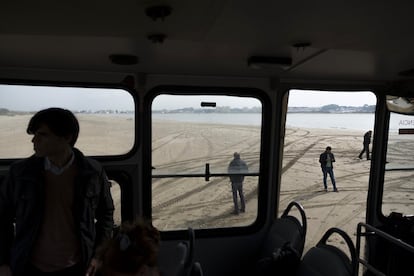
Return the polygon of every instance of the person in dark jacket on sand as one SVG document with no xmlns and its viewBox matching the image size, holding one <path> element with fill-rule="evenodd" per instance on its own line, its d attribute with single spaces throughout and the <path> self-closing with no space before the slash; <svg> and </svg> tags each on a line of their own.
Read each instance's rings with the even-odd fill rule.
<svg viewBox="0 0 414 276">
<path fill-rule="evenodd" d="M 244 177 L 243 173 L 248 173 L 248 167 L 246 163 L 241 159 L 239 153 L 236 152 L 233 154 L 234 158 L 230 163 L 228 167 L 228 173 L 232 175 L 230 175 L 230 179 L 232 187 L 232 193 L 233 197 L 234 209 L 233 214 L 237 215 L 241 212 L 245 212 L 245 200 L 243 190 L 243 185 Z M 239 194 L 241 207 L 239 211 L 238 202 L 238 198 L 237 193 Z"/>
<path fill-rule="evenodd" d="M 358 159 L 362 159 L 363 154 L 366 153 L 367 160 L 370 160 L 370 151 L 369 146 L 371 142 L 372 131 L 370 130 L 364 134 L 363 143 L 363 148 L 358 157 L 360 158 Z"/>
<path fill-rule="evenodd" d="M 331 148 L 329 145 L 324 152 L 320 155 L 319 160 L 323 174 L 323 180 L 324 190 L 327 191 L 327 175 L 329 174 L 333 187 L 334 192 L 338 192 L 336 185 L 336 183 L 333 170 L 333 163 L 335 162 L 335 158 L 333 153 L 331 152 Z"/>
</svg>

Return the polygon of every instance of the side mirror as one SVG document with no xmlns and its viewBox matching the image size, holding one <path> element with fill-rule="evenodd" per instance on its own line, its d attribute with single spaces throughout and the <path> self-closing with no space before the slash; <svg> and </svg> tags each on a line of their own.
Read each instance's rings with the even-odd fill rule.
<svg viewBox="0 0 414 276">
<path fill-rule="evenodd" d="M 414 98 L 412 97 L 407 97 L 395 96 L 387 95 L 386 101 L 388 110 L 394 112 L 408 115 L 413 114 L 414 114 Z"/>
</svg>

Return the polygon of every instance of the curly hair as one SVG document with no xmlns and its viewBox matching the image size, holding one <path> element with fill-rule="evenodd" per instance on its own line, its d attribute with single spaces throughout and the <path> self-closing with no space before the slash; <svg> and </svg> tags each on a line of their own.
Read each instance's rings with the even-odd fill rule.
<svg viewBox="0 0 414 276">
<path fill-rule="evenodd" d="M 148 222 L 142 219 L 139 219 L 133 222 L 125 222 L 122 224 L 118 234 L 114 237 L 106 242 L 102 247 L 97 250 L 97 254 L 102 263 L 101 269 L 103 274 L 110 271 L 112 272 L 129 273 L 133 274 L 138 272 L 144 266 L 155 267 L 157 263 L 158 250 L 160 241 L 160 232 Z"/>
</svg>

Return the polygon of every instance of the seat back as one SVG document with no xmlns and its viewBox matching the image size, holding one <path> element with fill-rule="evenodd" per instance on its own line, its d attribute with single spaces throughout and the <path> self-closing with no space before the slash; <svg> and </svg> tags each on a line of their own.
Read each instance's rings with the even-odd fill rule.
<svg viewBox="0 0 414 276">
<path fill-rule="evenodd" d="M 195 234 L 194 230 L 190 227 L 189 227 L 187 232 L 188 234 L 188 240 L 187 242 L 188 252 L 185 263 L 183 276 L 202 276 L 203 274 L 202 268 L 200 263 L 195 261 Z"/>
<path fill-rule="evenodd" d="M 160 271 L 160 275 L 165 276 L 179 276 L 184 275 L 186 259 L 188 255 L 188 248 L 186 244 L 180 241 L 177 245 L 170 249 L 165 248 L 159 251 L 158 258 L 158 267 Z"/>
<path fill-rule="evenodd" d="M 190 276 L 203 276 L 203 271 L 200 263 L 198 262 L 194 262 L 191 269 Z"/>
<path fill-rule="evenodd" d="M 330 228 L 324 235 L 319 242 L 304 255 L 297 272 L 297 276 L 352 276 L 356 275 L 357 260 L 355 247 L 351 239 L 345 232 L 338 228 Z M 337 233 L 344 239 L 346 244 L 348 247 L 351 257 L 350 259 L 340 248 L 333 245 L 329 245 L 326 243 L 328 239 L 333 233 Z"/>
<path fill-rule="evenodd" d="M 194 231 L 190 226 L 187 231 L 187 241 L 183 242 L 186 246 L 188 250 L 187 251 L 187 255 L 185 259 L 184 265 L 184 269 L 182 275 L 183 276 L 190 276 L 191 274 L 192 267 L 194 263 L 195 253 L 195 235 Z"/>
<path fill-rule="evenodd" d="M 291 268 L 298 266 L 303 252 L 306 236 L 307 226 L 306 215 L 302 205 L 297 202 L 293 201 L 286 208 L 280 218 L 275 220 L 266 236 L 260 251 L 258 261 L 255 268 L 255 273 L 259 275 L 276 275 L 281 273 L 287 275 L 295 270 Z M 294 216 L 288 214 L 294 206 L 299 210 L 301 216 L 300 220 Z"/>
<path fill-rule="evenodd" d="M 160 271 L 162 276 L 202 276 L 203 274 L 201 264 L 195 261 L 195 234 L 193 228 L 188 228 L 187 233 L 187 240 L 179 242 L 173 251 L 168 252 L 166 251 L 159 251 L 159 260 L 158 262 Z"/>
</svg>

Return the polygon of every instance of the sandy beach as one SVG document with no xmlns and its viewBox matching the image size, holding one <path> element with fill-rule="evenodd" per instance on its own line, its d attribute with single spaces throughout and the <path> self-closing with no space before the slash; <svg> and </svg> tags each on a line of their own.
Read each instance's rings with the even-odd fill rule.
<svg viewBox="0 0 414 276">
<path fill-rule="evenodd" d="M 300 202 L 304 207 L 307 217 L 308 228 L 306 249 L 316 244 L 328 228 L 336 226 L 344 230 L 355 240 L 356 224 L 365 220 L 365 207 L 368 184 L 370 162 L 357 158 L 362 146 L 361 133 L 357 131 L 311 129 L 287 129 L 283 162 L 281 185 L 280 212 L 293 200 Z M 153 191 L 153 207 L 154 224 L 161 229 L 171 229 L 182 228 L 190 225 L 195 228 L 225 227 L 249 225 L 255 221 L 257 214 L 257 177 L 250 176 L 245 179 L 244 190 L 247 201 L 247 212 L 236 216 L 231 214 L 233 206 L 230 183 L 227 177 L 217 177 L 207 182 L 202 179 L 162 179 L 154 180 Z M 203 126 L 197 125 L 159 122 L 153 126 L 155 135 L 153 140 L 154 166 L 162 171 L 166 165 L 170 171 L 182 172 L 187 167 L 189 171 L 202 172 L 204 160 L 208 157 L 212 172 L 221 172 L 226 169 L 234 151 L 239 151 L 249 166 L 249 172 L 259 170 L 259 152 L 260 142 L 257 129 L 251 127 L 216 125 Z M 319 156 L 329 144 L 332 148 L 336 158 L 334 169 L 339 193 L 334 193 L 329 179 L 328 181 L 328 192 L 323 191 L 322 174 L 319 162 Z M 167 142 L 175 145 L 165 146 Z M 176 143 L 178 134 L 181 138 Z M 170 141 L 165 137 L 175 138 Z M 339 237 L 333 236 L 333 241 Z"/>
<path fill-rule="evenodd" d="M 358 131 L 290 128 L 286 131 L 281 183 L 280 212 L 294 199 L 304 205 L 308 226 L 306 249 L 316 244 L 329 227 L 338 227 L 346 231 L 355 240 L 357 222 L 365 222 L 365 208 L 368 185 L 370 162 L 357 158 L 362 146 L 362 132 Z M 225 173 L 235 151 L 240 153 L 249 166 L 249 172 L 259 172 L 260 156 L 260 129 L 256 127 L 242 126 L 197 124 L 168 121 L 154 121 L 152 143 L 154 175 L 159 177 L 171 173 L 177 174 L 204 173 L 205 163 L 210 163 L 210 172 L 215 173 Z M 201 178 L 154 178 L 152 185 L 153 224 L 161 230 L 182 229 L 189 227 L 204 228 L 244 226 L 254 223 L 257 216 L 257 200 L 258 176 L 249 176 L 245 178 L 244 188 L 247 204 L 247 211 L 237 216 L 231 214 L 233 206 L 230 183 L 228 177 L 212 177 L 208 182 Z M 133 140 L 133 121 L 124 117 L 115 117 L 78 115 L 81 125 L 81 135 L 77 146 L 88 154 L 123 153 L 131 148 Z M 0 116 L 0 156 L 14 156 L 23 157 L 32 154 L 31 137 L 24 133 L 30 116 Z M 339 193 L 332 192 L 332 185 L 328 179 L 328 192 L 323 192 L 322 174 L 318 160 L 327 145 L 331 146 L 336 159 L 334 169 Z M 119 189 L 114 184 L 113 195 L 117 205 L 116 219 L 119 220 Z"/>
</svg>

